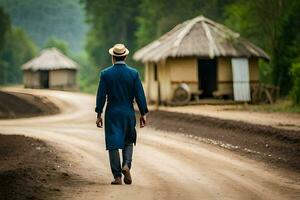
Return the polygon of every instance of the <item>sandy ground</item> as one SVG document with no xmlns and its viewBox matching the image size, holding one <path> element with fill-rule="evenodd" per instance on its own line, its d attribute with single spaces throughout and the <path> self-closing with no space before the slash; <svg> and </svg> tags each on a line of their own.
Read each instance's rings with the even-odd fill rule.
<svg viewBox="0 0 300 200">
<path fill-rule="evenodd" d="M 300 199 L 300 179 L 299 174 L 289 171 L 278 169 L 270 169 L 264 165 L 240 156 L 230 151 L 210 145 L 176 134 L 156 130 L 148 127 L 138 131 L 138 143 L 134 152 L 132 176 L 133 176 L 133 185 L 111 186 L 110 182 L 112 178 L 104 145 L 103 129 L 95 128 L 94 96 L 76 93 L 36 90 L 26 90 L 26 92 L 47 96 L 52 99 L 62 108 L 63 112 L 57 115 L 13 120 L 0 120 L 0 133 L 7 134 L 19 134 L 39 138 L 64 151 L 61 155 L 67 162 L 72 163 L 71 171 L 79 175 L 91 184 L 84 184 L 80 187 L 62 189 L 63 195 L 60 199 L 83 199 L 87 200 L 98 199 L 202 199 Z"/>
<path fill-rule="evenodd" d="M 296 130 L 300 131 L 300 114 L 284 113 L 267 113 L 259 112 L 239 111 L 234 109 L 234 105 L 193 105 L 189 106 L 167 107 L 159 107 L 159 110 L 175 112 L 184 113 L 207 116 L 212 117 L 223 119 L 239 120 L 242 121 L 255 124 L 268 125 L 274 127 L 289 129 Z"/>
</svg>

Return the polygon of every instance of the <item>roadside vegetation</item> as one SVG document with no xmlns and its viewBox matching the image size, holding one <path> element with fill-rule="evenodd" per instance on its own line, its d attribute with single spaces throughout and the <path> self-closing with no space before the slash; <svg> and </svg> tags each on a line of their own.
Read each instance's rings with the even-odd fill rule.
<svg viewBox="0 0 300 200">
<path fill-rule="evenodd" d="M 272 104 L 256 104 L 258 105 L 246 104 L 238 105 L 234 108 L 237 110 L 249 111 L 254 112 L 272 112 L 291 113 L 299 113 L 300 115 L 300 105 L 296 104 L 294 104 L 292 100 L 289 98 L 282 98 Z"/>
<path fill-rule="evenodd" d="M 296 105 L 300 106 L 300 61 L 298 62 L 293 64 L 292 67 L 291 71 L 293 83 L 293 86 L 291 91 L 291 95 L 294 105 Z"/>
</svg>

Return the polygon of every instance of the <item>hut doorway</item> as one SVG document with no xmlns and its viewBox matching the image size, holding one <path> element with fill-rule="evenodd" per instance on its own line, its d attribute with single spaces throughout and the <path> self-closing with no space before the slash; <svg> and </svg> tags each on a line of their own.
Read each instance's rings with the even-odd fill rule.
<svg viewBox="0 0 300 200">
<path fill-rule="evenodd" d="M 198 59 L 198 87 L 202 92 L 201 98 L 202 97 L 204 98 L 213 97 L 213 93 L 217 88 L 217 60 L 215 59 Z"/>
<path fill-rule="evenodd" d="M 40 84 L 41 88 L 49 88 L 49 71 L 40 71 Z"/>
</svg>

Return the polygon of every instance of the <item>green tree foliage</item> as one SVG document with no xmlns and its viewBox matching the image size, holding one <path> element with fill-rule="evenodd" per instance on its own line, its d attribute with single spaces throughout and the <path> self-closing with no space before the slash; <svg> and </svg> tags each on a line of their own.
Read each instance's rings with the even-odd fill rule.
<svg viewBox="0 0 300 200">
<path fill-rule="evenodd" d="M 84 21 L 84 10 L 82 6 L 79 2 L 79 0 L 0 0 L 0 4 L 5 10 L 11 16 L 12 24 L 23 28 L 35 42 L 39 47 L 43 47 L 49 36 L 60 38 L 67 41 L 69 43 L 72 50 L 79 51 L 83 45 L 84 41 L 84 36 L 87 30 L 87 27 Z"/>
<path fill-rule="evenodd" d="M 2 7 L 0 7 L 0 28 L 1 26 L 0 31 L 0 53 L 5 43 L 5 38 L 6 34 L 10 29 L 11 25 L 10 24 L 10 20 L 8 14 L 5 13 Z"/>
<path fill-rule="evenodd" d="M 294 103 L 295 104 L 296 104 L 300 105 L 300 62 L 298 62 L 293 64 L 291 69 L 291 73 L 293 80 L 293 86 L 291 92 L 292 99 Z"/>
<path fill-rule="evenodd" d="M 70 54 L 69 50 L 69 46 L 67 42 L 63 40 L 52 37 L 50 38 L 49 38 L 44 46 L 44 48 L 50 48 L 54 47 L 60 50 L 63 54 L 68 55 Z"/>
<path fill-rule="evenodd" d="M 4 12 L 3 8 L 0 7 L 0 28 L 1 26 L 0 33 L 0 55 L 3 51 L 3 48 L 5 44 L 5 40 L 8 32 L 10 31 L 11 27 L 9 16 Z M 3 81 L 4 83 L 5 65 L 6 63 L 1 59 L 0 60 L 0 85 Z"/>
<path fill-rule="evenodd" d="M 19 28 L 13 27 L 7 34 L 5 38 L 5 43 L 2 51 L 0 54 L 0 84 L 5 84 L 20 83 L 22 79 L 21 65 L 28 61 L 29 59 L 33 58 L 36 53 L 36 46 L 25 32 L 23 29 Z"/>
<path fill-rule="evenodd" d="M 95 65 L 99 65 L 103 67 L 109 65 L 111 62 L 111 60 L 107 54 L 108 49 L 114 44 L 119 42 L 127 45 L 130 49 L 134 49 L 134 34 L 136 30 L 137 26 L 135 19 L 138 14 L 137 6 L 140 0 L 133 0 L 129 1 L 115 0 L 114 1 L 108 0 L 104 0 L 100 1 L 96 0 L 83 0 L 87 13 L 87 20 L 91 26 L 91 28 L 88 34 L 87 43 L 87 50 L 92 60 Z"/>
<path fill-rule="evenodd" d="M 98 82 L 99 78 L 98 74 L 98 69 L 94 67 L 91 67 L 94 65 L 91 65 L 87 54 L 85 53 L 81 53 L 73 57 L 73 59 L 79 64 L 78 75 L 78 82 L 80 90 L 84 92 L 91 93 L 95 94 L 95 93 L 97 90 Z"/>
<path fill-rule="evenodd" d="M 243 0 L 237 0 L 236 2 L 227 6 L 225 14 L 226 18 L 225 22 L 230 27 L 241 33 L 242 35 L 263 48 L 271 55 L 271 62 L 269 66 L 264 65 L 262 69 L 266 70 L 262 73 L 264 75 L 263 80 L 268 80 L 275 85 L 280 86 L 282 94 L 287 94 L 291 87 L 290 67 L 291 67 L 295 52 L 289 51 L 289 49 L 294 49 L 297 38 L 299 38 L 299 23 L 300 21 L 299 12 L 300 5 L 298 0 L 255 0 L 251 1 Z"/>
<path fill-rule="evenodd" d="M 182 0 L 163 0 L 165 1 L 157 0 L 142 0 L 139 6 L 140 14 L 137 18 L 138 25 L 138 29 L 136 33 L 138 47 L 144 46 L 148 43 L 157 38 L 172 28 L 179 23 L 199 15 L 204 15 L 218 21 L 222 21 L 222 15 L 225 5 L 232 1 L 228 0 L 213 0 L 209 1 L 203 0 L 188 0 L 190 1 Z"/>
<path fill-rule="evenodd" d="M 107 52 L 108 48 L 118 41 L 126 44 L 132 52 L 168 31 L 177 24 L 183 21 L 201 14 L 207 15 L 216 20 L 221 20 L 224 7 L 233 0 L 214 0 L 210 1 L 202 0 L 175 0 L 166 0 L 162 1 L 158 0 L 139 0 L 125 1 L 117 0 L 113 1 L 105 0 L 100 1 L 94 0 L 81 0 L 85 5 L 87 13 L 87 20 L 91 27 L 90 31 L 89 31 L 86 45 L 88 52 L 95 64 L 103 66 L 110 64 L 110 57 L 100 52 Z M 129 62 L 131 59 L 132 53 L 129 57 Z"/>
<path fill-rule="evenodd" d="M 91 64 L 85 63 L 81 66 L 79 75 L 80 79 L 80 87 L 87 92 L 95 92 L 99 78 L 99 72 L 101 68 L 111 65 L 111 59 L 108 53 L 108 49 L 116 43 L 124 43 L 131 51 L 128 61 L 129 65 L 132 61 L 131 57 L 135 46 L 135 40 L 134 36 L 137 28 L 136 17 L 140 11 L 136 8 L 139 4 L 140 0 L 123 1 L 119 0 L 109 1 L 111 0 L 104 0 L 100 1 L 96 0 L 82 0 L 85 6 L 87 17 L 87 21 L 90 25 L 90 29 L 87 35 L 86 44 L 86 48 L 88 55 L 88 59 Z"/>
</svg>

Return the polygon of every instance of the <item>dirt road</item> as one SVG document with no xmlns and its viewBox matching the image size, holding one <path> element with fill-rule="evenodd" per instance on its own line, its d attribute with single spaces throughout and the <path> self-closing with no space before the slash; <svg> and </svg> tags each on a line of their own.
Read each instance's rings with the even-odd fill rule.
<svg viewBox="0 0 300 200">
<path fill-rule="evenodd" d="M 265 112 L 254 112 L 239 110 L 237 110 L 237 105 L 193 105 L 189 106 L 164 107 L 160 107 L 160 110 L 167 111 L 183 113 L 206 116 L 222 119 L 227 119 L 235 120 L 237 119 L 244 122 L 255 124 L 265 125 L 275 127 L 282 129 L 293 130 L 300 131 L 300 115 L 295 113 L 279 113 L 273 112 L 269 113 Z"/>
<path fill-rule="evenodd" d="M 103 130 L 95 127 L 94 96 L 67 92 L 27 90 L 27 92 L 48 96 L 58 104 L 64 110 L 61 114 L 45 117 L 38 117 L 32 118 L 0 121 L 0 133 L 7 134 L 19 134 L 36 137 L 46 141 L 62 150 L 61 156 L 70 163 L 70 169 L 81 176 L 90 183 L 63 191 L 64 195 L 61 199 L 82 199 L 86 200 L 99 199 L 215 199 L 300 199 L 300 178 L 298 174 L 277 169 L 270 169 L 262 164 L 237 155 L 230 151 L 196 141 L 190 138 L 160 131 L 148 127 L 138 131 L 138 143 L 134 152 L 132 176 L 134 185 L 110 186 L 111 176 L 107 155 L 104 145 Z"/>
</svg>

